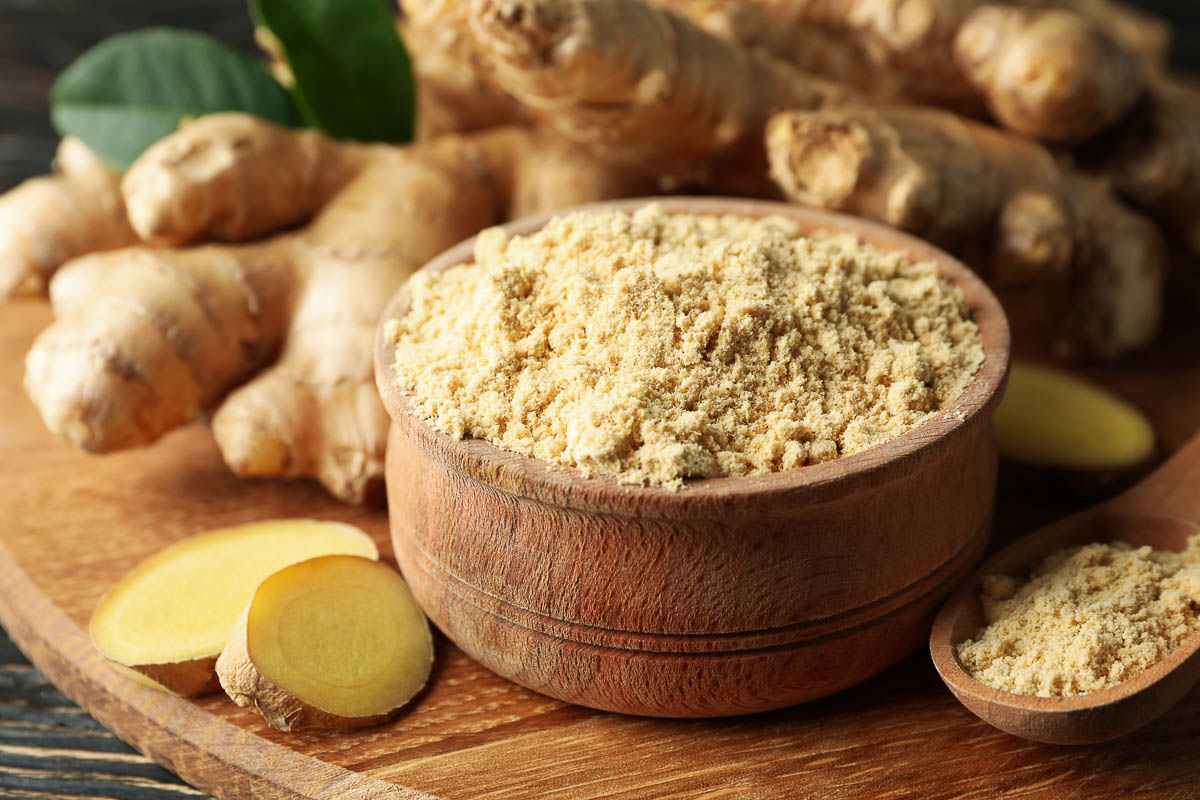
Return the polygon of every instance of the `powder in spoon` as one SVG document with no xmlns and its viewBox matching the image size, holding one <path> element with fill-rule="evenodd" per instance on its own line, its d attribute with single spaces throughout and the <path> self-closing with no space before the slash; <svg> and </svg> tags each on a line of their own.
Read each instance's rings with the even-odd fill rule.
<svg viewBox="0 0 1200 800">
<path fill-rule="evenodd" d="M 973 677 L 988 685 L 1013 693 L 1051 697 L 1078 695 L 1115 686 L 1158 662 L 1189 636 L 1200 630 L 1200 534 L 1191 537 L 1184 553 L 1157 551 L 1145 546 L 1136 549 L 1124 543 L 1095 543 L 1055 553 L 1037 566 L 1027 581 L 1000 575 L 985 578 L 980 594 L 987 626 L 957 647 L 958 660 Z"/>
<path fill-rule="evenodd" d="M 936 265 L 881 251 L 848 235 L 807 235 L 787 219 L 666 213 L 653 203 L 632 214 L 616 211 L 574 213 L 553 220 L 533 235 L 509 237 L 496 228 L 478 236 L 474 262 L 438 274 L 420 273 L 410 283 L 412 305 L 406 317 L 390 322 L 398 386 L 412 395 L 414 410 L 445 434 L 482 438 L 510 450 L 634 483 L 680 487 L 683 478 L 762 474 L 822 462 L 872 447 L 900 435 L 954 399 L 971 380 L 984 358 L 979 336 L 960 291 L 938 273 Z"/>
</svg>

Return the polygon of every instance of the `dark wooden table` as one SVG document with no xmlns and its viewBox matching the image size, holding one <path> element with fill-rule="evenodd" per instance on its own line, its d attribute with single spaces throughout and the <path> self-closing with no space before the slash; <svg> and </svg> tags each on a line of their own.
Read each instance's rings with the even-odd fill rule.
<svg viewBox="0 0 1200 800">
<path fill-rule="evenodd" d="M 132 0 L 89 3 L 84 0 L 0 0 L 0 192 L 47 168 L 57 140 L 48 120 L 47 95 L 54 76 L 84 49 L 111 34 L 149 25 L 171 25 L 205 30 L 248 49 L 252 47 L 244 0 L 175 0 L 161 5 Z M 0 798 L 120 798 L 124 800 L 151 800 L 206 797 L 122 743 L 44 680 L 0 629 Z M 1140 4 L 1170 15 L 1177 22 L 1176 62 L 1200 71 L 1200 3 L 1195 0 L 1143 0 Z"/>
</svg>

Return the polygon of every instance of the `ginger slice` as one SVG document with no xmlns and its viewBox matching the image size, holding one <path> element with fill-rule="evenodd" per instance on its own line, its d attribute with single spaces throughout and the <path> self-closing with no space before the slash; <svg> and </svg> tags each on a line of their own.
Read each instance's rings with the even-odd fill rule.
<svg viewBox="0 0 1200 800">
<path fill-rule="evenodd" d="M 372 559 L 378 558 L 377 546 L 368 535 L 356 527 L 342 523 L 304 519 L 282 519 L 254 523 L 210 531 L 175 543 L 139 564 L 102 597 L 93 614 L 90 625 L 91 638 L 102 655 L 115 664 L 133 671 L 174 693 L 189 697 L 220 688 L 213 675 L 217 657 L 228 641 L 238 617 L 263 579 L 285 566 L 320 555 L 345 553 Z"/>
<path fill-rule="evenodd" d="M 383 721 L 409 701 L 427 683 L 433 660 L 432 636 L 424 615 L 400 575 L 387 565 L 354 556 L 329 555 L 294 564 L 270 576 L 259 586 L 216 665 L 223 690 L 239 705 L 257 711 L 277 730 L 357 727 Z"/>
<path fill-rule="evenodd" d="M 1140 472 L 1153 461 L 1158 452 L 1156 434 L 1150 421 L 1140 410 L 1102 388 L 1057 369 L 1018 362 L 1013 364 L 1007 390 L 994 418 L 998 445 L 1002 457 L 1024 467 L 1047 470 L 1050 478 L 1071 488 L 1087 492 L 1117 483 Z"/>
</svg>

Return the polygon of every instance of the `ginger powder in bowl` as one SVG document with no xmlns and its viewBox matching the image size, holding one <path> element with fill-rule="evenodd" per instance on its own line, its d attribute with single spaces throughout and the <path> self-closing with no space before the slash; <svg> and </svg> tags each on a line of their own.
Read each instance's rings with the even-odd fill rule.
<svg viewBox="0 0 1200 800">
<path fill-rule="evenodd" d="M 483 232 L 476 241 L 475 263 L 415 276 L 408 314 L 390 322 L 385 334 L 394 345 L 398 387 L 412 396 L 414 411 L 442 433 L 479 438 L 512 451 L 630 483 L 680 487 L 684 479 L 765 474 L 827 461 L 892 440 L 955 399 L 985 360 L 980 336 L 959 292 L 931 262 L 913 262 L 901 253 L 882 251 L 850 234 L 806 234 L 792 219 L 672 213 L 653 203 L 634 211 L 581 211 L 553 219 L 534 234 L 509 237 L 500 228 Z"/>
<path fill-rule="evenodd" d="M 376 381 L 392 422 L 386 459 L 389 520 L 395 557 L 426 613 L 463 651 L 497 673 L 552 697 L 601 709 L 669 717 L 720 716 L 766 710 L 826 696 L 877 673 L 926 641 L 932 612 L 983 554 L 994 502 L 997 459 L 991 420 L 1008 370 L 1009 336 L 1002 309 L 982 281 L 951 256 L 894 229 L 786 203 L 672 196 L 653 203 L 632 198 L 516 221 L 457 246 L 430 262 L 390 301 L 376 341 Z"/>
</svg>

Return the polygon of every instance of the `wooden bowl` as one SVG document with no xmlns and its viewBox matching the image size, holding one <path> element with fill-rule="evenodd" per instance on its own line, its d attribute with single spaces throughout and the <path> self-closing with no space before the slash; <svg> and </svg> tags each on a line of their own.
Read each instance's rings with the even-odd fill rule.
<svg viewBox="0 0 1200 800">
<path fill-rule="evenodd" d="M 905 250 L 915 259 L 936 261 L 942 273 L 962 290 L 981 332 L 986 359 L 975 379 L 954 402 L 912 430 L 884 445 L 823 464 L 768 475 L 688 481 L 680 491 L 627 485 L 500 449 L 480 439 L 455 439 L 436 431 L 411 412 L 408 396 L 393 386 L 393 346 L 379 333 L 375 375 L 392 422 L 386 470 L 392 539 L 400 568 L 429 616 L 458 646 L 493 671 L 536 691 L 582 705 L 628 713 L 672 717 L 711 717 L 761 711 L 812 700 L 856 684 L 894 663 L 926 641 L 936 608 L 983 554 L 993 511 L 997 459 L 990 421 L 1009 367 L 1009 332 L 1000 304 L 979 278 L 957 261 L 923 241 L 859 219 L 778 203 L 711 198 L 656 199 L 670 213 L 781 215 L 808 229 L 847 230 L 885 250 Z M 451 249 L 422 268 L 436 272 L 472 260 L 473 239 Z M 384 311 L 383 322 L 406 314 L 409 298 L 403 288 Z M 550 218 L 546 215 L 505 225 L 510 234 L 533 232 Z M 584 207 L 633 210 L 649 201 L 634 199 Z"/>
</svg>

